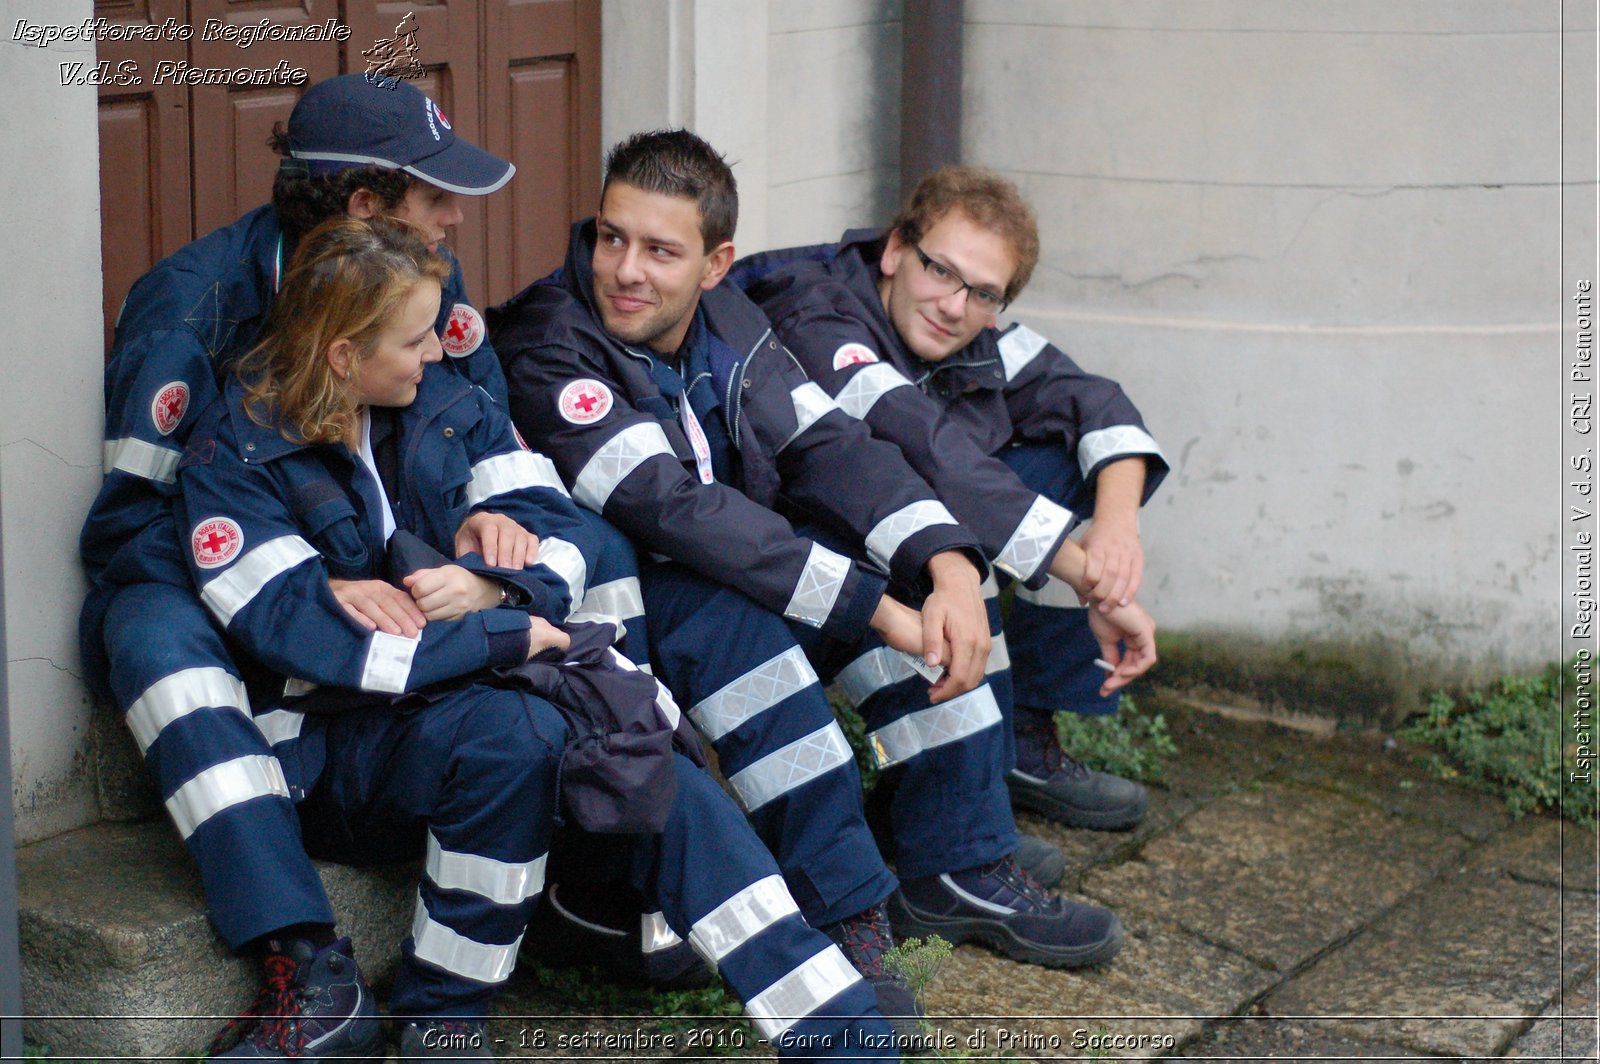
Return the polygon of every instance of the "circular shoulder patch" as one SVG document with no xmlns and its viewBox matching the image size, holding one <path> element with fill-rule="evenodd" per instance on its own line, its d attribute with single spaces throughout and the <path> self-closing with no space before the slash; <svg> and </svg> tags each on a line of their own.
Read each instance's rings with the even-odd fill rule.
<svg viewBox="0 0 1600 1064">
<path fill-rule="evenodd" d="M 242 548 L 244 539 L 242 531 L 237 523 L 227 517 L 211 517 L 197 524 L 191 536 L 191 543 L 196 562 L 200 568 L 209 569 L 224 565 L 237 556 Z"/>
<path fill-rule="evenodd" d="M 474 307 L 465 303 L 456 303 L 452 307 L 441 338 L 441 344 L 445 352 L 454 357 L 464 357 L 476 351 L 481 344 L 486 331 L 483 317 Z"/>
<path fill-rule="evenodd" d="M 835 371 L 840 370 L 852 365 L 878 362 L 879 358 L 873 350 L 862 344 L 852 342 L 845 344 L 838 348 L 833 357 L 832 366 Z"/>
<path fill-rule="evenodd" d="M 158 432 L 163 436 L 169 435 L 178 426 L 187 410 L 189 404 L 190 394 L 188 386 L 182 381 L 172 381 L 162 386 L 154 396 L 151 406 L 151 418 Z"/>
<path fill-rule="evenodd" d="M 563 388 L 558 397 L 558 409 L 563 418 L 572 424 L 587 424 L 600 420 L 609 412 L 613 404 L 613 397 L 609 388 L 600 381 L 586 378 L 573 381 Z"/>
</svg>

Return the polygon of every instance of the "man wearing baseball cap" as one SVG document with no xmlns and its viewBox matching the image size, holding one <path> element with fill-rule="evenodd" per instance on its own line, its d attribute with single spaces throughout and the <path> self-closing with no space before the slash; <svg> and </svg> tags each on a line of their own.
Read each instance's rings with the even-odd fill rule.
<svg viewBox="0 0 1600 1064">
<path fill-rule="evenodd" d="M 346 75 L 309 88 L 271 144 L 283 156 L 270 203 L 177 251 L 135 282 L 119 315 L 106 379 L 105 480 L 83 528 L 79 548 L 92 585 L 80 618 L 81 652 L 95 688 L 121 708 L 178 830 L 199 867 L 213 925 L 231 950 L 261 955 L 267 983 L 231 1047 L 213 1047 L 225 1058 L 383 1056 L 383 1036 L 377 1010 L 301 841 L 296 802 L 272 747 L 299 734 L 299 713 L 252 714 L 237 666 L 192 587 L 171 514 L 179 462 L 184 459 L 191 429 L 240 355 L 253 346 L 297 241 L 320 221 L 342 214 L 399 216 L 423 228 L 436 248 L 462 216 L 454 197 L 492 193 L 513 177 L 514 166 L 457 137 L 437 104 L 409 84 Z M 504 404 L 505 382 L 478 311 L 466 300 L 459 263 L 454 265 L 436 326 L 452 367 Z M 334 581 L 334 594 L 363 628 L 414 638 L 425 618 L 406 592 L 380 581 Z M 510 520 L 475 511 L 455 536 L 458 554 L 478 551 L 489 565 L 520 566 L 533 560 L 536 540 Z M 630 548 L 612 531 L 622 553 L 583 558 L 569 577 L 573 602 L 592 612 L 584 591 L 625 584 L 636 573 Z M 619 614 L 614 593 L 602 613 Z"/>
</svg>

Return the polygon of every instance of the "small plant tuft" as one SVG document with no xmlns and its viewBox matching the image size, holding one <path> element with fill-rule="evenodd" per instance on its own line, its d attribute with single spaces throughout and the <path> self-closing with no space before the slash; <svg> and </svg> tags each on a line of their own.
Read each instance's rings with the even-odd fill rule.
<svg viewBox="0 0 1600 1064">
<path fill-rule="evenodd" d="M 1056 714 L 1056 728 L 1063 748 L 1069 756 L 1091 768 L 1131 779 L 1148 782 L 1158 782 L 1164 778 L 1166 759 L 1178 752 L 1162 714 L 1146 715 L 1140 711 L 1132 698 L 1125 694 L 1116 713 L 1103 716 L 1087 716 L 1065 711 Z"/>
</svg>

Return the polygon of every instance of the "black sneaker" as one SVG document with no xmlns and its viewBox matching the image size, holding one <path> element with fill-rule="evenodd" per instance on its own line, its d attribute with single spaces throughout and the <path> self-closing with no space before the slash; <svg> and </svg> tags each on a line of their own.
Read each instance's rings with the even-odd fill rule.
<svg viewBox="0 0 1600 1064">
<path fill-rule="evenodd" d="M 524 949 L 535 961 L 556 967 L 593 965 L 609 980 L 620 985 L 667 991 L 699 989 L 712 984 L 714 971 L 686 940 L 680 939 L 668 946 L 646 951 L 644 923 L 636 903 L 620 895 L 601 908 L 598 903 L 580 907 L 560 895 L 558 884 L 548 884 L 524 938 Z"/>
<path fill-rule="evenodd" d="M 922 1026 L 925 1014 L 901 975 L 886 964 L 884 955 L 896 945 L 885 907 L 882 902 L 846 919 L 824 926 L 819 929 L 838 946 L 852 965 L 874 989 L 879 1012 L 886 1018 L 895 1034 L 899 1048 L 908 1052 L 919 1052 L 928 1044 Z"/>
<path fill-rule="evenodd" d="M 400 1064 L 411 1064 L 416 1061 L 444 1059 L 495 1059 L 484 1020 L 453 1019 L 407 1020 L 400 1024 L 397 1053 Z"/>
<path fill-rule="evenodd" d="M 1059 884 L 1065 872 L 1066 859 L 1061 850 L 1046 840 L 1029 834 L 1019 834 L 1018 846 L 1013 856 L 1017 864 L 1044 888 L 1052 888 Z"/>
<path fill-rule="evenodd" d="M 1103 908 L 1073 903 L 1048 893 L 1020 869 L 1011 856 L 989 865 L 905 882 L 889 900 L 888 909 L 895 933 L 902 937 L 936 934 L 955 944 L 975 939 L 1016 960 L 1053 968 L 1072 968 L 1106 963 L 1120 950 L 1124 932 L 1116 915 Z"/>
<path fill-rule="evenodd" d="M 1014 807 L 1029 810 L 1070 827 L 1097 830 L 1128 830 L 1139 823 L 1147 809 L 1147 793 L 1138 782 L 1088 769 L 1062 751 L 1054 730 L 1053 719 L 1019 711 L 1016 718 L 1017 767 L 1008 774 L 1007 781 Z"/>
<path fill-rule="evenodd" d="M 267 982 L 250 1008 L 241 1018 L 229 1022 L 213 1041 L 207 1058 L 230 1060 L 334 1059 L 382 1061 L 387 1053 L 377 1004 L 355 961 L 350 940 L 346 937 L 319 951 L 304 939 L 270 943 L 265 963 Z"/>
</svg>

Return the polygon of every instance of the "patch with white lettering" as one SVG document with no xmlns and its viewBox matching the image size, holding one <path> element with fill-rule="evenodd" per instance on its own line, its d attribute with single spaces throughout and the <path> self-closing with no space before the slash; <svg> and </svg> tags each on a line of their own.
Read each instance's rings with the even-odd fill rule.
<svg viewBox="0 0 1600 1064">
<path fill-rule="evenodd" d="M 172 381 L 160 388 L 152 400 L 151 409 L 152 420 L 158 432 L 163 436 L 171 434 L 181 421 L 189 405 L 190 393 L 187 385 L 181 381 Z"/>
<path fill-rule="evenodd" d="M 445 352 L 453 357 L 465 357 L 476 351 L 482 343 L 486 331 L 483 317 L 474 307 L 465 303 L 455 303 L 451 310 L 441 337 L 441 344 Z"/>
<path fill-rule="evenodd" d="M 608 387 L 600 381 L 586 378 L 573 381 L 563 388 L 558 399 L 558 409 L 563 418 L 573 424 L 587 424 L 600 420 L 609 412 L 613 404 L 613 396 Z"/>
<path fill-rule="evenodd" d="M 197 566 L 203 569 L 212 569 L 226 564 L 237 556 L 242 548 L 244 539 L 242 531 L 237 523 L 227 517 L 211 517 L 197 524 L 191 536 L 191 543 Z"/>
<path fill-rule="evenodd" d="M 832 366 L 835 371 L 841 370 L 852 365 L 878 362 L 879 358 L 871 349 L 860 343 L 851 342 L 845 344 L 838 348 L 833 357 Z"/>
</svg>

